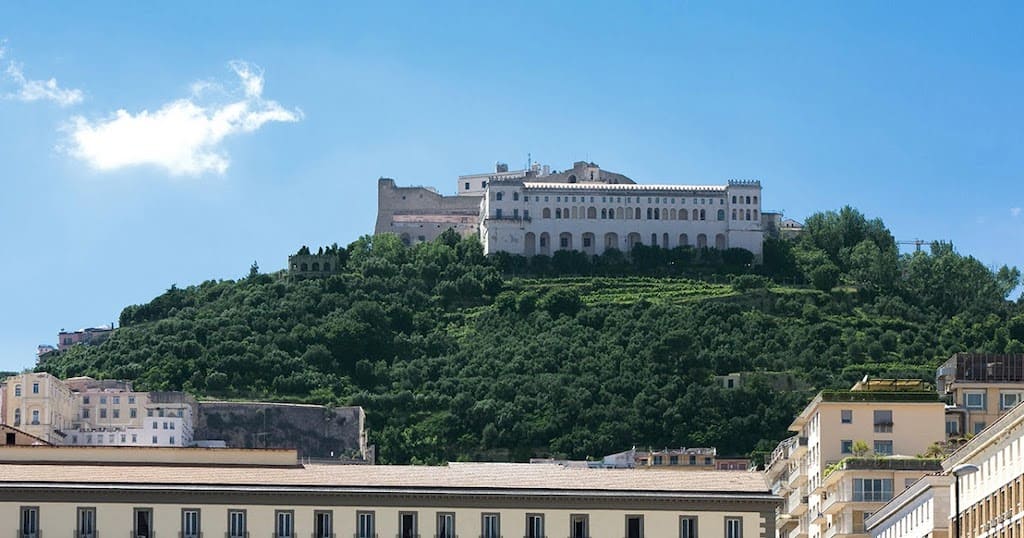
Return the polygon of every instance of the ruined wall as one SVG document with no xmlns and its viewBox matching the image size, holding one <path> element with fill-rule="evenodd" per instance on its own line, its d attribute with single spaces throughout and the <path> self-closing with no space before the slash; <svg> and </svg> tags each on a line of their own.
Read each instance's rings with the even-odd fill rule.
<svg viewBox="0 0 1024 538">
<path fill-rule="evenodd" d="M 397 235 L 407 244 L 432 240 L 451 227 L 462 236 L 475 236 L 479 234 L 480 206 L 482 197 L 469 195 L 457 196 L 443 196 L 430 189 L 422 187 L 397 187 L 394 180 L 389 178 L 380 178 L 378 185 L 378 212 L 374 234 L 393 233 Z"/>
<path fill-rule="evenodd" d="M 195 424 L 195 440 L 225 440 L 229 448 L 297 448 L 300 457 L 307 458 L 340 459 L 366 459 L 367 451 L 364 427 L 365 416 L 362 407 L 344 407 L 330 408 L 322 406 L 310 405 L 252 402 L 200 402 L 198 418 Z"/>
</svg>

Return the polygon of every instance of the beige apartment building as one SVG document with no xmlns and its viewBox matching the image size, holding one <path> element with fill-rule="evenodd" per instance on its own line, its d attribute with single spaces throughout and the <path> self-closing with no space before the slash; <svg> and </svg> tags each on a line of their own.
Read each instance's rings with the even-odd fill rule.
<svg viewBox="0 0 1024 538">
<path fill-rule="evenodd" d="M 944 439 L 943 423 L 944 405 L 930 388 L 916 380 L 875 380 L 867 378 L 848 390 L 820 392 L 796 418 L 789 429 L 797 435 L 781 442 L 768 459 L 765 472 L 774 492 L 784 498 L 777 520 L 778 536 L 785 538 L 821 538 L 865 536 L 864 518 L 905 488 L 911 481 L 937 468 L 937 462 L 921 463 L 914 460 L 915 456 L 926 453 L 932 444 Z"/>
<path fill-rule="evenodd" d="M 977 434 L 1024 399 L 1024 354 L 1003 354 L 957 353 L 940 366 L 936 373 L 936 386 L 941 396 L 947 399 L 946 428 L 947 438 L 957 438 L 969 434 Z"/>
<path fill-rule="evenodd" d="M 0 421 L 33 436 L 40 438 L 49 443 L 62 444 L 66 436 L 66 431 L 71 428 L 75 418 L 74 397 L 70 389 L 59 379 L 47 373 L 25 373 L 10 377 L 0 386 L 3 396 L 0 405 Z"/>
<path fill-rule="evenodd" d="M 192 449 L 121 447 L 0 447 L 0 522 L 18 522 L 18 537 L 67 536 L 94 538 L 101 536 L 163 537 L 294 538 L 466 537 L 673 538 L 719 537 L 723 538 L 774 537 L 775 511 L 779 503 L 759 472 L 693 471 L 682 481 L 677 473 L 653 473 L 632 469 L 573 468 L 554 464 L 451 463 L 446 466 L 361 466 L 301 464 L 291 450 Z"/>
</svg>

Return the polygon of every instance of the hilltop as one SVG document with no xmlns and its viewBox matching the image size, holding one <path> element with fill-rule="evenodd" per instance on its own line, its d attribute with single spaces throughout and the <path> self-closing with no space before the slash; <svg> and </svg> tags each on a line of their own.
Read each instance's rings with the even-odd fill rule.
<svg viewBox="0 0 1024 538">
<path fill-rule="evenodd" d="M 753 267 L 744 252 L 640 247 L 628 256 L 614 251 L 591 259 L 580 253 L 559 252 L 553 257 L 483 256 L 479 243 L 447 233 L 437 240 L 405 248 L 395 236 L 363 237 L 347 247 L 333 250 L 342 265 L 335 276 L 297 280 L 282 272 L 171 289 L 146 304 L 126 307 L 121 315 L 121 328 L 100 347 L 79 346 L 39 366 L 59 376 L 86 375 L 134 380 L 141 390 L 187 390 L 201 397 L 264 399 L 364 406 L 380 462 L 397 463 L 475 459 L 520 460 L 536 455 L 599 456 L 633 446 L 712 445 L 723 454 L 748 454 L 772 447 L 815 389 L 844 388 L 864 375 L 932 378 L 939 362 L 956 351 L 1024 352 L 1024 309 L 1005 298 L 1019 283 L 1019 271 L 1006 267 L 994 270 L 942 243 L 901 257 L 883 223 L 846 208 L 809 217 L 805 235 L 794 241 L 766 240 L 764 265 Z M 810 390 L 773 391 L 771 372 L 787 372 Z M 751 371 L 738 388 L 723 389 L 713 376 Z"/>
</svg>

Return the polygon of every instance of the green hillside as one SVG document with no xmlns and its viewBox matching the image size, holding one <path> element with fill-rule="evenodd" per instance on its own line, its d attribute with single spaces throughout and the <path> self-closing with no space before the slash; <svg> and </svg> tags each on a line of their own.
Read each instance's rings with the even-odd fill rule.
<svg viewBox="0 0 1024 538">
<path fill-rule="evenodd" d="M 365 237 L 337 252 L 345 264 L 339 274 L 325 279 L 292 280 L 282 273 L 172 288 L 149 303 L 124 308 L 119 331 L 101 347 L 77 347 L 39 367 L 60 376 L 85 375 L 133 379 L 141 389 L 184 389 L 203 396 L 356 404 L 365 406 L 372 438 L 384 463 L 429 462 L 463 459 L 523 459 L 537 455 L 595 457 L 633 446 L 714 445 L 724 454 L 746 454 L 772 447 L 812 393 L 772 390 L 769 376 L 754 374 L 746 385 L 732 391 L 719 388 L 712 376 L 734 372 L 788 372 L 811 388 L 846 387 L 864 375 L 933 378 L 935 365 L 956 351 L 1024 352 L 1024 310 L 1005 299 L 1020 278 L 1016 269 L 993 270 L 941 243 L 927 251 L 898 257 L 894 241 L 882 224 L 848 208 L 809 217 L 805 235 L 795 242 L 767 241 L 764 266 L 750 267 L 748 252 L 639 248 L 628 257 L 616 252 L 590 259 L 579 253 L 558 253 L 554 258 L 484 257 L 478 243 L 448 234 L 437 241 L 405 248 L 393 236 Z"/>
</svg>

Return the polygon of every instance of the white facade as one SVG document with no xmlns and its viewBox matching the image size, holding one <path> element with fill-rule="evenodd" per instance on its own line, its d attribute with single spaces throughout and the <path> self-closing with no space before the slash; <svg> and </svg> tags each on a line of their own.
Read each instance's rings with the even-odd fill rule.
<svg viewBox="0 0 1024 538">
<path fill-rule="evenodd" d="M 950 519 L 950 485 L 953 477 L 947 475 L 932 475 L 923 477 L 902 493 L 880 509 L 866 521 L 867 528 L 872 538 L 929 538 L 947 535 Z"/>
<path fill-rule="evenodd" d="M 527 256 L 550 255 L 558 250 L 578 250 L 590 255 L 601 254 L 612 247 L 627 253 L 637 244 L 673 248 L 680 246 L 705 247 L 721 249 L 744 248 L 760 259 L 763 237 L 760 214 L 761 185 L 755 181 L 734 181 L 720 186 L 614 184 L 594 182 L 575 183 L 525 182 L 517 180 L 489 182 L 482 205 L 481 239 L 486 253 L 505 252 Z"/>
</svg>

